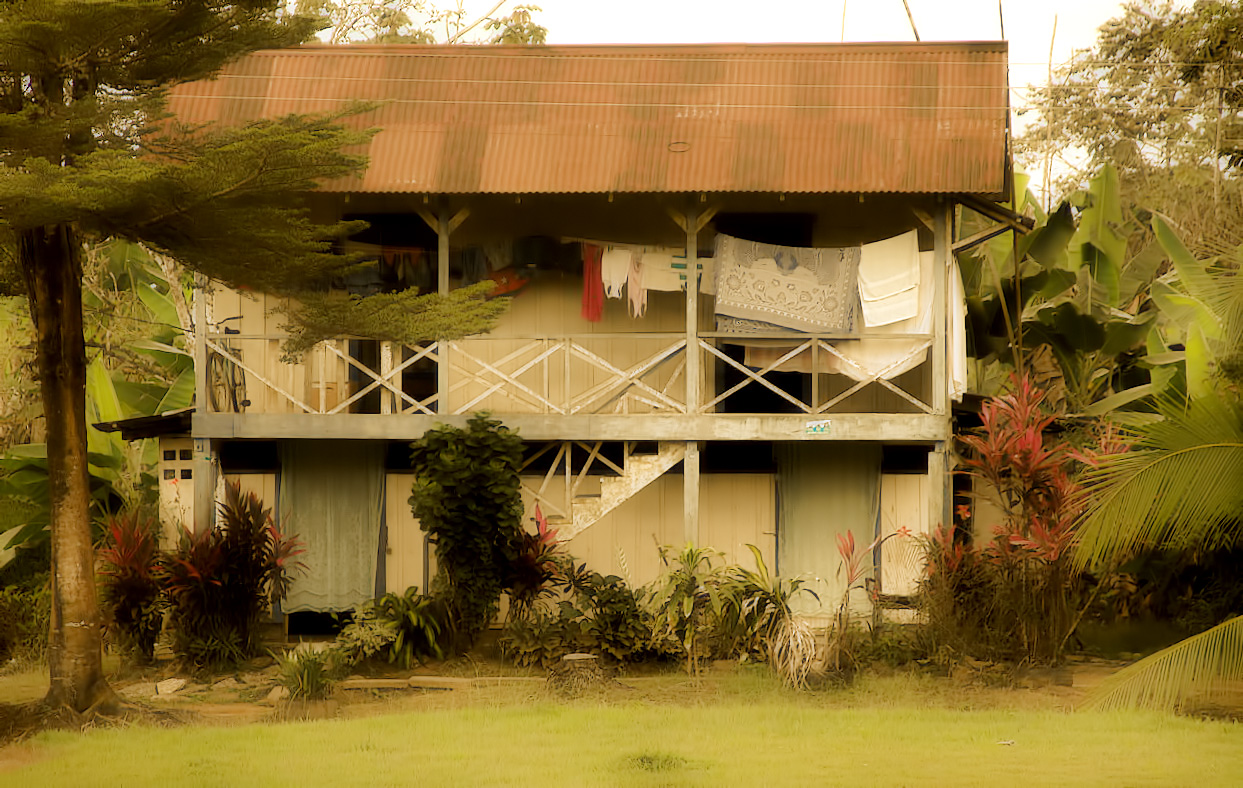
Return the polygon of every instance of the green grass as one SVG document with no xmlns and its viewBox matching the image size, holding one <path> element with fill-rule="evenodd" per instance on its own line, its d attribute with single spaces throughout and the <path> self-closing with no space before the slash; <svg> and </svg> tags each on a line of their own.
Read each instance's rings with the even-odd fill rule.
<svg viewBox="0 0 1243 788">
<path fill-rule="evenodd" d="M 0 754 L 0 786 L 301 786 L 312 785 L 539 786 L 914 786 L 1077 785 L 1102 786 L 1237 785 L 1243 783 L 1243 726 L 1149 713 L 1068 713 L 1045 707 L 1027 708 L 1019 695 L 1008 708 L 999 693 L 959 702 L 947 694 L 928 694 L 920 683 L 902 681 L 844 692 L 796 695 L 743 676 L 715 685 L 693 702 L 669 679 L 672 702 L 660 702 L 664 680 L 636 690 L 629 701 L 556 703 L 539 694 L 511 689 L 469 700 L 455 693 L 439 693 L 434 706 L 363 718 L 239 727 L 133 728 L 45 734 Z"/>
</svg>

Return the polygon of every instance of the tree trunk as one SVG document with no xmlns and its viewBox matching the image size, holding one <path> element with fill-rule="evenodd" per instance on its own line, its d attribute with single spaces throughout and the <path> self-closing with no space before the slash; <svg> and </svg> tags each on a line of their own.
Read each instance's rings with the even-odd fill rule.
<svg viewBox="0 0 1243 788">
<path fill-rule="evenodd" d="M 19 233 L 18 253 L 37 337 L 37 370 L 45 416 L 51 528 L 51 620 L 48 649 L 50 688 L 45 702 L 83 712 L 91 709 L 108 710 L 118 700 L 103 677 L 101 618 L 97 600 L 89 507 L 89 484 L 85 414 L 85 385 L 86 365 L 82 321 L 80 241 L 73 227 L 61 224 L 41 227 Z"/>
</svg>

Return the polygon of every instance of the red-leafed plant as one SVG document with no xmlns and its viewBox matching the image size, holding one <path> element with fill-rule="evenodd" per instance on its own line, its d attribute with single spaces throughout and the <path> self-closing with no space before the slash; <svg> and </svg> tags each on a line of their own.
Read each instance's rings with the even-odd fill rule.
<svg viewBox="0 0 1243 788">
<path fill-rule="evenodd" d="M 852 631 L 851 622 L 850 599 L 852 592 L 858 589 L 867 590 L 872 596 L 871 602 L 876 610 L 875 586 L 869 588 L 865 581 L 876 550 L 885 542 L 894 537 L 910 538 L 911 532 L 905 526 L 888 535 L 878 536 L 862 549 L 858 549 L 852 529 L 836 536 L 837 548 L 841 561 L 838 574 L 845 574 L 845 588 L 837 609 L 833 626 L 826 631 L 826 665 L 834 671 L 840 672 L 852 667 L 843 663 L 849 650 L 848 646 Z"/>
<path fill-rule="evenodd" d="M 171 612 L 175 652 L 193 668 L 215 669 L 232 665 L 258 652 L 257 625 L 272 604 L 285 596 L 293 573 L 303 567 L 296 559 L 304 551 L 299 539 L 280 533 L 269 512 L 253 493 L 242 495 L 238 483 L 227 484 L 225 500 L 219 507 L 220 522 L 217 528 L 196 533 L 184 531 L 176 549 L 168 556 L 166 586 Z"/>
<path fill-rule="evenodd" d="M 106 522 L 104 543 L 98 551 L 101 607 L 122 652 L 140 664 L 150 663 L 154 657 L 154 648 L 161 629 L 164 603 L 161 591 L 161 566 L 158 541 L 158 521 L 144 512 L 130 511 L 109 517 Z"/>
<path fill-rule="evenodd" d="M 1058 417 L 1045 407 L 1045 394 L 1027 378 L 1015 375 L 1011 377 L 1009 394 L 986 401 L 981 410 L 982 428 L 961 438 L 964 471 L 976 480 L 975 495 L 988 499 L 1001 514 L 1001 522 L 993 528 L 993 539 L 978 550 L 953 530 L 940 530 L 928 543 L 928 577 L 923 591 L 933 636 L 961 651 L 980 651 L 988 658 L 1019 658 L 1042 663 L 1057 662 L 1074 623 L 1071 599 L 1077 580 L 1069 555 L 1075 536 L 1077 485 L 1071 473 L 1077 457 L 1066 439 L 1052 436 L 1050 429 Z"/>
<path fill-rule="evenodd" d="M 552 592 L 552 583 L 558 572 L 558 549 L 557 530 L 550 527 L 538 504 L 535 509 L 536 532 L 522 531 L 516 555 L 512 563 L 508 587 L 511 604 L 509 615 L 512 619 L 526 619 L 539 599 Z"/>
</svg>

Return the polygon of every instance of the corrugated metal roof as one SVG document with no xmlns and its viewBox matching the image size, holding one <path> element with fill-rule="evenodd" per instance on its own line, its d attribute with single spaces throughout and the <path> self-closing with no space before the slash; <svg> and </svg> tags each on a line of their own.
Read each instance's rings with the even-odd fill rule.
<svg viewBox="0 0 1243 788">
<path fill-rule="evenodd" d="M 1007 112 L 1007 48 L 1005 42 L 941 43 L 496 47 L 393 45 L 312 46 L 254 53 L 227 67 L 217 79 L 178 87 L 169 108 L 185 122 L 238 121 L 289 114 L 339 110 L 353 100 L 385 101 L 380 108 L 350 121 L 361 127 L 380 127 L 369 147 L 370 166 L 362 176 L 324 185 L 330 191 L 446 193 L 680 192 L 692 191 L 1000 193 L 1004 182 Z"/>
</svg>

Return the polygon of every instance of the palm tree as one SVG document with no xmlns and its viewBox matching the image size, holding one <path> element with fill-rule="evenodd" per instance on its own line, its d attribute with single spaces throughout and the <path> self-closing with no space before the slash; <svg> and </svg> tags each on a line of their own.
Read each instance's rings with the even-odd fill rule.
<svg viewBox="0 0 1243 788">
<path fill-rule="evenodd" d="M 1133 442 L 1129 451 L 1107 458 L 1086 475 L 1088 509 L 1080 524 L 1077 560 L 1081 565 L 1100 564 L 1145 547 L 1180 549 L 1214 549 L 1238 544 L 1243 534 L 1243 340 L 1243 249 L 1237 251 L 1235 264 L 1213 273 L 1201 265 L 1198 278 L 1183 274 L 1191 257 L 1163 223 L 1155 229 L 1180 273 L 1185 298 L 1197 303 L 1198 323 L 1188 327 L 1187 357 L 1188 397 L 1182 398 L 1167 394 L 1157 399 L 1157 419 L 1133 424 L 1126 432 Z M 1180 642 L 1115 674 L 1097 690 L 1092 700 L 1096 706 L 1172 706 L 1196 692 L 1212 692 L 1231 680 L 1243 679 L 1243 615 Z"/>
</svg>

